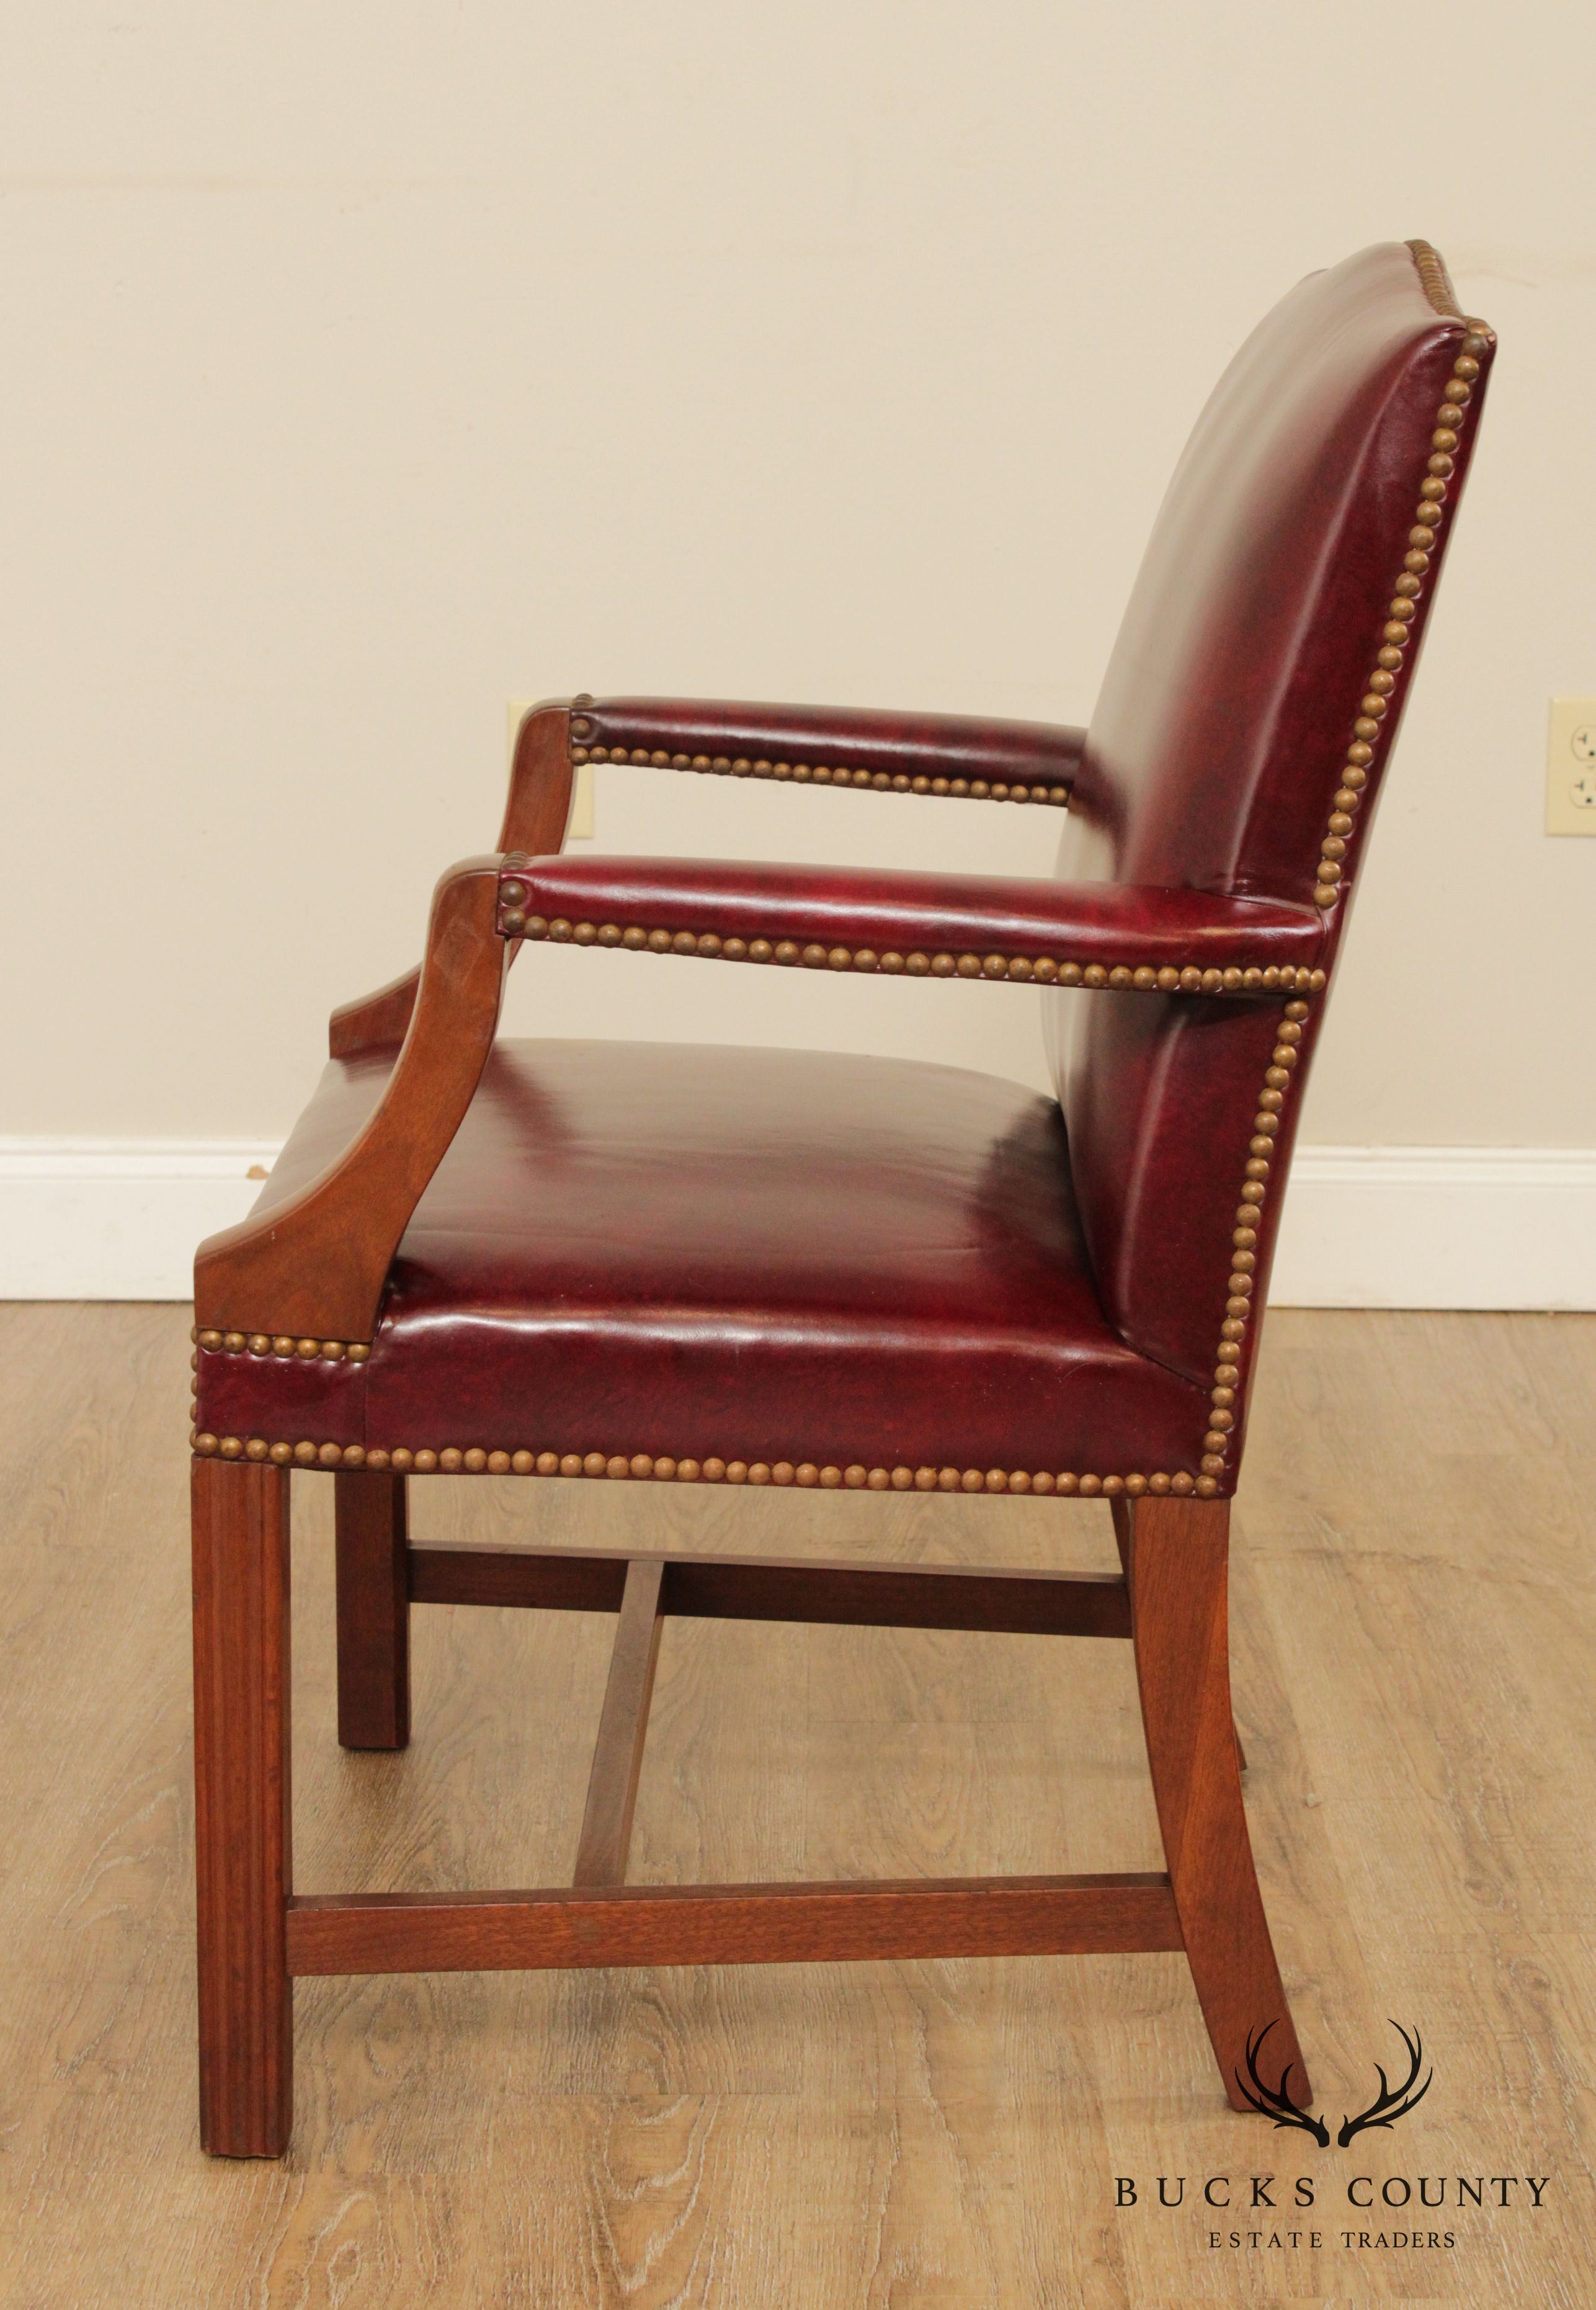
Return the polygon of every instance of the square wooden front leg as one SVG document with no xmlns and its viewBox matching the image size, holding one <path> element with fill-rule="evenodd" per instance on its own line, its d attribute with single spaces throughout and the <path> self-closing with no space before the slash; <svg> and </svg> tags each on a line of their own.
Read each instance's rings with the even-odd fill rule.
<svg viewBox="0 0 1596 2310">
<path fill-rule="evenodd" d="M 286 1956 L 285 1921 L 291 1882 L 289 1471 L 269 1464 L 197 1457 L 192 1464 L 195 1789 L 201 2132 L 204 2148 L 214 2155 L 273 2157 L 286 2148 L 291 2120 L 291 1987 Z"/>
</svg>

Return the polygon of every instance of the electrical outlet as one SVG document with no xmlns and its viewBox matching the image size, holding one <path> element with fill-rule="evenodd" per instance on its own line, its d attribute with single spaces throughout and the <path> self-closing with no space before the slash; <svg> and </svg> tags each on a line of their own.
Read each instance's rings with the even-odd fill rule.
<svg viewBox="0 0 1596 2310">
<path fill-rule="evenodd" d="M 572 805 L 568 829 L 568 839 L 593 839 L 594 832 L 594 797 L 593 764 L 577 765 L 573 786 Z M 534 699 L 511 700 L 507 708 L 508 756 L 511 760 L 520 724 Z M 1592 718 L 1596 722 L 1596 708 Z"/>
<path fill-rule="evenodd" d="M 1596 697 L 1553 699 L 1550 702 L 1547 770 L 1547 802 L 1546 831 L 1550 835 L 1596 835 Z"/>
</svg>

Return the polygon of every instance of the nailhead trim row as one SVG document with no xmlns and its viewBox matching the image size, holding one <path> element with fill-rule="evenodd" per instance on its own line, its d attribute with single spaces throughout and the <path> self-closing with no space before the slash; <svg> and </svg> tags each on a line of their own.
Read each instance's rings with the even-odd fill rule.
<svg viewBox="0 0 1596 2310">
<path fill-rule="evenodd" d="M 1401 573 L 1396 580 L 1375 668 L 1368 677 L 1320 850 L 1314 900 L 1324 911 L 1333 907 L 1342 886 L 1345 859 L 1391 696 L 1395 688 L 1444 508 L 1444 502 L 1481 354 L 1492 341 L 1483 324 L 1473 322 L 1453 364 L 1453 378 L 1439 408 Z M 1455 314 L 1444 270 L 1434 250 L 1410 244 L 1426 292 L 1437 311 Z"/>
<path fill-rule="evenodd" d="M 1311 1005 L 1296 1000 L 1285 1005 L 1257 1101 L 1239 1201 L 1233 1219 L 1231 1268 L 1210 1394 L 1210 1424 L 1200 1464 L 1203 1480 L 1215 1480 L 1224 1473 L 1241 1385 L 1240 1362 L 1252 1314 L 1259 1224 L 1267 1196 L 1274 1145 Z"/>
<path fill-rule="evenodd" d="M 1295 987 L 1306 994 L 1323 987 L 1323 971 L 1288 966 L 1210 968 L 1081 964 L 1046 957 L 883 951 L 820 943 L 703 934 L 527 915 L 516 901 L 527 896 L 525 885 L 511 880 L 500 884 L 499 932 L 507 936 L 740 961 L 921 977 L 929 975 L 1144 992 L 1225 994 L 1271 992 Z"/>
<path fill-rule="evenodd" d="M 369 1358 L 369 1344 L 277 1334 L 195 1328 L 190 1338 L 199 1349 L 232 1355 L 247 1352 L 256 1358 L 274 1358 L 281 1360 L 317 1360 L 361 1362 Z"/>
<path fill-rule="evenodd" d="M 1456 301 L 1454 291 L 1444 264 L 1438 252 L 1423 239 L 1411 239 L 1406 244 L 1413 259 L 1421 284 L 1433 308 L 1447 317 L 1459 318 L 1464 317 Z"/>
<path fill-rule="evenodd" d="M 1482 324 L 1470 321 L 1436 419 L 1402 572 L 1396 579 L 1375 669 L 1370 673 L 1322 844 L 1314 900 L 1327 911 L 1340 894 L 1347 852 L 1391 695 L 1394 691 L 1444 510 L 1447 488 L 1481 354 L 1491 341 Z M 1210 1396 L 1210 1422 L 1200 1465 L 1205 1476 L 1217 1479 L 1225 1470 L 1239 1395 L 1241 1359 L 1250 1321 L 1260 1216 L 1265 1204 L 1273 1147 L 1309 1009 L 1304 1002 L 1288 1003 L 1260 1094 L 1232 1236 L 1232 1267 Z M 1437 312 L 1459 316 L 1444 265 L 1427 244 L 1409 244 L 1425 291 Z"/>
<path fill-rule="evenodd" d="M 1213 1474 L 1107 1475 L 1014 1472 L 946 1467 L 894 1468 L 727 1460 L 621 1455 L 449 1447 L 384 1450 L 326 1442 L 274 1442 L 196 1431 L 190 1438 L 195 1455 L 283 1465 L 386 1471 L 397 1474 L 479 1473 L 602 1478 L 622 1480 L 857 1489 L 1077 1497 L 1216 1496 L 1219 1487 Z"/>
<path fill-rule="evenodd" d="M 760 758 L 711 756 L 572 742 L 572 764 L 613 762 L 698 773 L 834 786 L 887 792 L 1049 804 L 1067 808 L 1071 791 L 1068 784 L 1034 785 L 957 777 L 915 775 Z M 573 742 L 590 736 L 593 725 L 587 716 L 577 715 L 569 725 Z"/>
</svg>

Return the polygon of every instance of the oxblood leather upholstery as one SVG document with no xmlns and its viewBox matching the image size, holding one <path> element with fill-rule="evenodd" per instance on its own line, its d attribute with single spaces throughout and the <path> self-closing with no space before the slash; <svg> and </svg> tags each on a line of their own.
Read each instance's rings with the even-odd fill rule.
<svg viewBox="0 0 1596 2310">
<path fill-rule="evenodd" d="M 656 760 L 661 767 L 681 756 L 704 758 L 710 764 L 774 758 L 891 774 L 938 773 L 951 777 L 1050 787 L 1071 785 L 1086 734 L 1079 727 L 854 708 L 662 699 L 583 698 L 573 732 L 587 751 L 599 748 Z"/>
<path fill-rule="evenodd" d="M 1062 880 L 1160 883 L 1312 903 L 1328 821 L 1395 592 L 1416 599 L 1337 881 L 1343 895 L 1326 911 L 1328 968 L 1340 938 L 1375 803 L 1410 685 L 1475 433 L 1492 346 L 1484 342 L 1444 475 L 1437 539 L 1417 578 L 1407 574 L 1410 532 L 1430 471 L 1433 436 L 1468 323 L 1434 308 L 1407 246 L 1378 245 L 1298 284 L 1243 344 L 1202 412 L 1158 514 L 1093 714 L 1057 858 Z M 1085 994 L 1045 996 L 1054 1074 L 1069 1130 L 1074 1182 L 1095 1273 L 1115 1325 L 1144 1350 L 1193 1373 L 1213 1367 L 1218 1344 L 1210 1279 L 1226 1264 L 1250 1109 L 1268 1060 L 1268 1025 L 1235 1010 L 1205 1021 L 1182 1003 Z M 1285 1107 L 1255 1258 L 1258 1295 L 1265 1290 L 1300 1096 L 1323 1014 L 1317 1003 L 1302 1042 L 1296 1091 Z M 1242 1354 L 1244 1384 L 1256 1325 Z"/>
<path fill-rule="evenodd" d="M 777 1463 L 1088 1474 L 1193 1471 L 1207 1410 L 1203 1392 L 1128 1350 L 1104 1320 L 1081 1251 L 1059 1116 L 1052 1100 L 980 1073 L 888 1060 L 763 1050 L 585 1042 L 503 1042 L 403 1242 L 369 1361 L 327 1366 L 239 1353 L 204 1355 L 203 1420 L 219 1433 L 317 1437 L 383 1450 L 454 1447 Z M 267 1194 L 282 1202 L 351 1136 L 386 1082 L 394 1054 L 333 1064 L 274 1169 Z"/>
<path fill-rule="evenodd" d="M 1386 246 L 1305 281 L 1245 343 L 1203 413 L 1160 514 L 1089 730 L 701 701 L 578 699 L 569 729 L 583 755 L 759 774 L 781 762 L 1074 789 L 1054 883 L 663 860 L 544 857 L 507 864 L 521 891 L 499 928 L 514 938 L 532 917 L 839 949 L 1039 956 L 1121 967 L 1270 968 L 1274 986 L 1212 994 L 1072 991 L 1045 995 L 1060 1104 L 979 1076 L 887 1061 L 585 1045 L 501 1045 L 401 1242 L 367 1363 L 201 1350 L 198 1414 L 208 1438 L 315 1438 L 333 1447 L 524 1451 L 1172 1477 L 1210 1497 L 1235 1489 L 1253 1354 L 1302 1088 L 1323 1009 L 1279 974 L 1331 969 L 1470 452 L 1493 343 L 1445 303 L 1407 248 Z M 392 1050 L 331 1067 L 261 1201 L 269 1210 L 344 1148 L 392 1067 Z"/>
<path fill-rule="evenodd" d="M 541 924 L 580 921 L 838 945 L 855 950 L 1070 957 L 1086 965 L 1218 968 L 1242 966 L 1313 968 L 1325 942 L 1323 918 L 1312 905 L 1256 898 L 1227 899 L 1193 890 L 1101 882 L 1072 887 L 1053 881 L 667 858 L 559 855 L 516 864 L 513 881 L 527 891 L 523 908 Z"/>
</svg>

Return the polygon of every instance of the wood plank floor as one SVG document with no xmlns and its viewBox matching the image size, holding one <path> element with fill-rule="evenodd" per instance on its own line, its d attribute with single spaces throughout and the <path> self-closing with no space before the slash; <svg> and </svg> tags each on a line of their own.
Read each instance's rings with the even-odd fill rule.
<svg viewBox="0 0 1596 2310">
<path fill-rule="evenodd" d="M 1182 1958 L 1157 1957 L 299 1983 L 296 2138 L 283 2165 L 211 2164 L 195 2144 L 184 1426 L 188 1316 L 176 1307 L 0 1309 L 0 2301 L 12 2310 L 198 2306 L 735 2306 L 737 2310 L 1371 2302 L 1585 2306 L 1596 2299 L 1591 2161 L 1596 2026 L 1595 1320 L 1282 1312 L 1271 1317 L 1236 1546 L 1235 1663 L 1259 1870 L 1324 2112 L 1362 2108 L 1397 2048 L 1386 2017 L 1420 2027 L 1436 2081 L 1415 2115 L 1339 2151 L 1226 2111 Z M 634 1881 L 1158 1868 L 1128 1646 L 1096 1642 L 671 1621 L 665 1629 L 631 1853 Z M 296 1871 L 306 1891 L 569 1881 L 612 1627 L 609 1619 L 429 1607 L 415 1613 L 415 1738 L 403 1757 L 345 1755 L 334 1737 L 331 1486 L 296 1478 Z M 416 1535 L 1102 1568 L 1115 1560 L 1105 1509 L 1055 1502 L 667 1491 L 658 1487 L 432 1479 L 412 1487 Z M 1418 2212 L 1379 2204 L 1383 2181 L 1545 2175 L 1542 2201 Z M 1274 2173 L 1275 2213 L 1249 2210 L 1250 2175 Z M 1231 2215 L 1196 2202 L 1214 2175 L 1230 2175 Z M 1374 2176 L 1375 2209 L 1349 2210 L 1348 2180 Z M 1180 2208 L 1158 2206 L 1158 2175 L 1187 2177 Z M 1297 2175 L 1316 2184 L 1312 2212 L 1289 2208 Z M 1451 2247 L 1372 2243 L 1435 2230 Z"/>
</svg>

